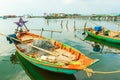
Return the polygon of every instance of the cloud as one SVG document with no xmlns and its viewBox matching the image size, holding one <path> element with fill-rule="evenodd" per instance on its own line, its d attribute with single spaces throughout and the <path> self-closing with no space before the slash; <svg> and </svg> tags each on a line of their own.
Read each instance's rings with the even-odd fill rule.
<svg viewBox="0 0 120 80">
<path fill-rule="evenodd" d="M 9 0 L 0 0 L 0 14 L 14 14 L 18 15 L 25 14 L 30 14 L 32 13 L 36 15 L 37 14 L 39 15 L 40 13 L 49 12 L 57 12 L 74 13 L 79 13 L 83 14 L 90 13 L 107 13 L 120 12 L 119 6 L 120 0 L 115 0 L 117 1 L 113 0 L 58 0 L 60 1 L 56 0 L 11 0 L 13 1 Z"/>
</svg>

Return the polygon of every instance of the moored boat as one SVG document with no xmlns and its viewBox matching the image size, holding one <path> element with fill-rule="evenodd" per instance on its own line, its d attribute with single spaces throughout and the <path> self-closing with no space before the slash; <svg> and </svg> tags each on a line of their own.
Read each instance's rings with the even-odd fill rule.
<svg viewBox="0 0 120 80">
<path fill-rule="evenodd" d="M 86 29 L 86 31 L 88 35 L 97 39 L 98 39 L 109 42 L 116 44 L 120 44 L 120 33 L 116 31 L 108 30 L 106 30 L 100 26 L 96 26 L 94 29 L 90 28 Z"/>
<path fill-rule="evenodd" d="M 26 30 L 22 30 L 22 28 L 20 27 L 20 32 L 17 27 L 16 35 L 16 39 L 12 38 L 11 38 L 15 45 L 16 47 L 16 49 L 19 55 L 20 56 L 26 60 L 23 61 L 28 61 L 37 67 L 40 68 L 55 72 L 68 74 L 72 74 L 78 71 L 86 69 L 88 67 L 94 63 L 98 61 L 98 59 L 92 59 L 84 55 L 83 53 L 76 49 L 68 45 L 55 40 L 46 38 L 42 36 L 36 34 L 30 33 L 28 29 L 26 27 Z M 18 21 L 21 22 L 25 23 L 23 22 L 22 19 Z M 21 26 L 21 24 L 17 23 L 15 23 L 19 25 L 18 26 Z M 17 41 L 18 42 L 14 42 L 15 41 L 13 40 Z M 27 67 L 27 64 L 26 65 Z"/>
</svg>

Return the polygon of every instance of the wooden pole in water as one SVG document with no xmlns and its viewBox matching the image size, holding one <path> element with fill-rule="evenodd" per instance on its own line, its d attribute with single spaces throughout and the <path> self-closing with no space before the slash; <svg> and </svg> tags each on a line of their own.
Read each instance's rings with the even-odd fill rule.
<svg viewBox="0 0 120 80">
<path fill-rule="evenodd" d="M 68 21 L 67 19 L 66 25 L 67 33 L 68 31 Z"/>
<path fill-rule="evenodd" d="M 101 51 L 100 49 L 100 55 L 102 53 L 104 46 L 103 44 Z"/>
<path fill-rule="evenodd" d="M 41 35 L 40 33 L 41 37 L 44 30 L 43 27 L 41 30 Z"/>
<path fill-rule="evenodd" d="M 47 25 L 49 25 L 49 19 L 47 19 Z"/>
<path fill-rule="evenodd" d="M 63 29 L 63 25 L 62 24 L 63 24 L 63 20 L 61 20 L 61 25 L 61 29 Z"/>
<path fill-rule="evenodd" d="M 76 23 L 74 18 L 74 33 L 76 30 L 76 24 L 75 26 Z"/>
<path fill-rule="evenodd" d="M 118 23 L 118 35 L 120 38 L 119 26 L 120 28 L 120 23 Z"/>
<path fill-rule="evenodd" d="M 51 33 L 51 37 L 52 39 L 53 32 L 52 30 Z"/>
<path fill-rule="evenodd" d="M 87 22 L 85 22 L 84 25 L 84 32 L 81 34 L 85 35 L 86 27 Z"/>
</svg>

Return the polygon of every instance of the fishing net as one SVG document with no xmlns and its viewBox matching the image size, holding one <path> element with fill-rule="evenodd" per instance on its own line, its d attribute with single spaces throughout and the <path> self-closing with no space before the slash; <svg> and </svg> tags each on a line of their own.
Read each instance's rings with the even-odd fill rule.
<svg viewBox="0 0 120 80">
<path fill-rule="evenodd" d="M 36 41 L 32 43 L 32 45 L 42 48 L 48 50 L 51 48 L 55 47 L 54 46 L 50 41 L 46 40 L 36 40 Z"/>
<path fill-rule="evenodd" d="M 46 50 L 49 50 L 55 46 L 49 41 L 47 40 L 37 40 L 32 43 L 30 44 L 39 48 L 42 48 Z M 25 45 L 26 44 L 20 44 L 19 46 L 20 48 L 25 50 L 25 53 L 30 54 L 35 53 L 39 51 L 41 53 L 39 54 L 44 54 L 45 52 L 40 51 L 37 49 L 33 47 Z"/>
</svg>

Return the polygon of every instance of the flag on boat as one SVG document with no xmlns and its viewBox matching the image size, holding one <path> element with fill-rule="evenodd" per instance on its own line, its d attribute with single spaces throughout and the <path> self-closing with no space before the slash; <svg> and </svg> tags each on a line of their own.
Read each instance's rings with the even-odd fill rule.
<svg viewBox="0 0 120 80">
<path fill-rule="evenodd" d="M 26 25 L 24 24 L 28 22 L 29 21 L 24 21 L 22 18 L 21 16 L 18 22 L 13 22 L 19 26 L 17 27 L 22 27 L 24 25 Z"/>
</svg>

